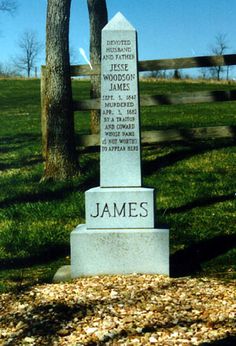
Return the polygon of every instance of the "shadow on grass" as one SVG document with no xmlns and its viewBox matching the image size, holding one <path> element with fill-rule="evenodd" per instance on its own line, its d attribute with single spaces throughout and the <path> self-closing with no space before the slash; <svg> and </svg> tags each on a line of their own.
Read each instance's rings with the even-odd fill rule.
<svg viewBox="0 0 236 346">
<path fill-rule="evenodd" d="M 21 133 L 11 136 L 6 136 L 2 138 L 1 142 L 2 144 L 1 151 L 5 153 L 10 152 L 15 149 L 19 149 L 21 146 L 25 148 L 26 147 L 29 145 L 35 145 L 35 144 L 40 142 L 41 138 L 41 135 L 39 134 L 25 133 Z"/>
<path fill-rule="evenodd" d="M 22 203 L 27 203 L 48 202 L 58 200 L 62 200 L 69 196 L 72 192 L 83 192 L 91 188 L 99 185 L 99 171 L 94 166 L 89 175 L 82 181 L 77 184 L 78 185 L 73 184 L 69 184 L 53 191 L 48 189 L 48 191 L 42 184 L 42 191 L 36 193 L 30 192 L 32 193 L 22 193 L 18 196 L 10 198 L 6 198 L 6 199 L 0 202 L 0 208 L 6 208 L 12 205 Z"/>
<path fill-rule="evenodd" d="M 16 161 L 11 163 L 0 163 L 0 170 L 4 171 L 4 170 L 21 168 L 27 166 L 33 166 L 37 164 L 42 163 L 43 161 L 40 155 L 34 155 L 36 156 L 31 156 L 23 157 Z"/>
<path fill-rule="evenodd" d="M 198 144 L 194 143 L 181 143 L 185 148 L 178 149 L 166 155 L 161 157 L 157 157 L 157 158 L 151 161 L 145 161 L 144 159 L 143 166 L 143 174 L 148 176 L 151 175 L 161 168 L 169 167 L 182 160 L 188 159 L 194 156 L 194 155 L 203 154 L 212 150 L 227 148 L 231 147 L 236 145 L 236 141 L 219 141 L 213 144 L 211 143 L 202 143 Z M 181 145 L 180 141 L 178 144 Z"/>
<path fill-rule="evenodd" d="M 201 263 L 210 260 L 223 254 L 236 247 L 236 235 L 224 235 L 198 242 L 194 244 L 183 250 L 179 250 L 170 256 L 170 277 L 177 277 L 188 276 L 196 273 L 201 271 Z"/>
<path fill-rule="evenodd" d="M 8 259 L 10 258 L 0 258 L 0 268 L 1 270 L 12 269 L 17 269 L 26 267 L 30 267 L 34 265 L 36 265 L 45 264 L 67 256 L 70 252 L 70 248 L 69 245 L 63 244 L 56 244 L 58 245 L 53 245 L 45 246 L 41 249 L 37 249 L 37 255 L 28 257 L 16 258 Z"/>
<path fill-rule="evenodd" d="M 39 146 L 40 142 L 40 135 L 24 133 L 13 136 L 3 137 L 1 144 L 1 148 L 0 152 L 3 154 L 13 153 L 13 152 L 27 149 L 30 153 L 30 149 L 33 154 L 35 146 Z M 16 160 L 15 156 L 14 159 L 10 158 L 7 162 L 0 162 L 0 170 L 5 170 L 17 168 L 22 168 L 26 166 L 32 166 L 42 162 L 42 158 L 41 155 L 26 155 L 21 157 L 19 155 Z"/>
<path fill-rule="evenodd" d="M 72 192 L 78 190 L 74 187 L 64 187 L 64 188 L 54 191 L 44 191 L 37 193 L 26 193 L 22 194 L 19 196 L 11 198 L 8 198 L 0 202 L 0 207 L 2 208 L 6 208 L 12 205 L 22 203 L 27 203 L 48 202 L 56 200 L 64 199 L 65 198 Z"/>
<path fill-rule="evenodd" d="M 173 208 L 169 208 L 165 211 L 160 211 L 158 212 L 165 214 L 176 213 L 180 213 L 189 211 L 195 208 L 202 207 L 207 207 L 214 204 L 222 202 L 231 201 L 236 200 L 236 196 L 234 192 L 227 195 L 221 195 L 217 196 L 205 197 L 199 198 L 179 207 Z"/>
</svg>

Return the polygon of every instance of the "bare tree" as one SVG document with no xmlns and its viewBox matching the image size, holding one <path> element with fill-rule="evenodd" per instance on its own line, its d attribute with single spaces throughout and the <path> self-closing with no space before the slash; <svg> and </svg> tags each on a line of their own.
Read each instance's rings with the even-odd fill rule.
<svg viewBox="0 0 236 346">
<path fill-rule="evenodd" d="M 180 70 L 176 69 L 175 69 L 173 73 L 173 78 L 179 80 L 177 79 L 182 79 L 182 78 Z"/>
<path fill-rule="evenodd" d="M 0 11 L 8 12 L 12 13 L 16 10 L 17 6 L 17 2 L 13 0 L 1 0 L 0 3 Z"/>
<path fill-rule="evenodd" d="M 198 70 L 200 71 L 199 78 L 206 79 L 209 77 L 209 68 L 203 67 Z"/>
<path fill-rule="evenodd" d="M 215 55 L 224 55 L 229 47 L 227 41 L 227 35 L 225 34 L 220 33 L 215 36 L 215 42 L 213 46 L 211 48 L 211 52 Z M 211 68 L 210 69 L 210 70 L 212 77 L 218 79 L 216 80 L 220 80 L 222 75 L 225 70 L 225 67 L 223 66 L 215 66 Z"/>
<path fill-rule="evenodd" d="M 6 12 L 12 14 L 14 13 L 17 8 L 17 2 L 13 0 L 0 0 L 0 12 Z M 0 33 L 1 35 L 1 31 Z"/>
<path fill-rule="evenodd" d="M 78 174 L 78 170 L 74 130 L 74 122 L 72 102 L 72 96 L 70 72 L 69 51 L 69 24 L 71 0 L 48 0 L 47 7 L 46 44 L 46 61 L 45 84 L 44 95 L 43 99 L 42 120 L 46 129 L 45 146 L 45 169 L 43 179 L 66 180 Z"/>
<path fill-rule="evenodd" d="M 0 63 L 0 76 L 5 78 L 6 76 L 6 78 L 10 77 L 14 77 L 19 76 L 19 75 L 15 69 L 14 68 L 14 67 L 9 64 L 4 64 Z"/>
<path fill-rule="evenodd" d="M 26 71 L 28 77 L 32 76 L 31 75 L 32 70 L 34 70 L 36 63 L 37 59 L 42 48 L 42 44 L 38 41 L 36 33 L 32 31 L 25 31 L 22 35 L 18 43 L 18 44 L 20 51 L 19 55 L 14 59 L 15 64 L 18 69 L 22 71 Z"/>
<path fill-rule="evenodd" d="M 92 65 L 100 64 L 101 60 L 101 31 L 103 27 L 107 24 L 108 18 L 106 3 L 106 0 L 87 0 L 90 24 L 90 61 Z M 90 94 L 91 98 L 100 98 L 100 76 L 91 76 L 91 87 Z M 100 129 L 100 110 L 91 110 L 91 133 L 98 133 Z"/>
<path fill-rule="evenodd" d="M 167 71 L 165 70 L 153 70 L 155 71 L 151 71 L 145 74 L 145 76 L 149 78 L 160 79 L 166 79 L 168 78 Z"/>
</svg>

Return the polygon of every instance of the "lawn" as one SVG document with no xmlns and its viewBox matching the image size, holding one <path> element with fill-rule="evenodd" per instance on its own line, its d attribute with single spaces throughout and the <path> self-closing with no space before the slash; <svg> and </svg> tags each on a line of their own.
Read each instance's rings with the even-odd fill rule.
<svg viewBox="0 0 236 346">
<path fill-rule="evenodd" d="M 0 287 L 2 291 L 39 281 L 50 281 L 55 269 L 62 264 L 69 263 L 69 243 L 70 233 L 77 224 L 84 223 L 84 190 L 99 184 L 99 152 L 78 152 L 82 172 L 81 176 L 72 181 L 56 183 L 50 182 L 39 182 L 43 172 L 43 164 L 41 155 L 40 106 L 40 81 L 36 79 L 24 80 L 4 80 L 0 81 L 1 154 L 0 243 L 1 274 L 2 282 Z M 235 138 L 146 146 L 142 149 L 142 166 L 145 186 L 155 187 L 156 193 L 157 218 L 159 225 L 167 224 L 170 230 L 171 266 L 172 275 L 198 275 L 219 276 L 229 278 L 235 277 L 236 261 L 235 241 L 236 235 L 236 203 L 235 199 L 236 187 L 236 149 Z M 141 108 L 141 122 L 142 130 L 175 128 L 188 128 L 201 126 L 236 125 L 236 102 L 206 104 L 165 106 Z M 234 84 L 205 82 L 170 81 L 140 82 L 140 93 L 144 95 L 204 90 L 227 90 L 236 88 Z M 76 135 L 89 133 L 89 112 L 75 112 Z M 89 81 L 75 81 L 73 83 L 73 93 L 75 99 L 89 98 Z"/>
</svg>

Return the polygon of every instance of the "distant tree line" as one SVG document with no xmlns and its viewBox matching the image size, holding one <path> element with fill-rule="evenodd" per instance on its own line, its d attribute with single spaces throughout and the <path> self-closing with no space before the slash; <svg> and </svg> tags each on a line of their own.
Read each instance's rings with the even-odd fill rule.
<svg viewBox="0 0 236 346">
<path fill-rule="evenodd" d="M 210 67 L 204 67 L 199 69 L 199 73 L 194 78 L 211 79 L 217 80 L 230 79 L 230 72 L 231 66 L 214 66 Z M 144 77 L 162 79 L 189 79 L 194 77 L 188 74 L 183 72 L 183 70 L 160 70 L 158 71 L 152 71 L 144 74 Z M 220 56 L 225 55 L 230 48 L 227 41 L 227 35 L 222 33 L 218 33 L 215 37 L 215 41 L 210 47 L 210 54 Z"/>
<path fill-rule="evenodd" d="M 37 73 L 36 68 L 36 63 L 40 53 L 42 49 L 42 45 L 39 41 L 35 32 L 28 30 L 23 33 L 19 38 L 18 44 L 19 52 L 17 56 L 13 58 L 13 64 L 9 65 L 4 65 L 0 63 L 0 76 L 5 77 L 19 76 L 22 72 L 26 72 L 27 77 L 31 77 L 33 70 L 36 77 Z M 19 3 L 15 0 L 0 0 L 0 12 L 11 13 L 11 14 L 15 12 Z"/>
<path fill-rule="evenodd" d="M 42 45 L 38 39 L 36 34 L 34 31 L 28 30 L 23 33 L 20 37 L 18 43 L 19 52 L 16 56 L 12 58 L 12 64 L 0 64 L 0 76 L 8 77 L 17 76 L 21 76 L 26 74 L 27 77 L 37 77 L 37 62 L 39 55 L 42 50 Z"/>
<path fill-rule="evenodd" d="M 0 63 L 0 77 L 4 78 L 19 77 L 21 76 L 19 72 L 12 66 L 6 64 Z"/>
<path fill-rule="evenodd" d="M 0 63 L 0 76 L 8 77 L 24 75 L 28 77 L 38 77 L 37 62 L 43 46 L 39 40 L 38 40 L 36 32 L 28 30 L 21 34 L 17 43 L 19 50 L 18 56 L 13 57 L 13 64 L 7 66 Z M 97 64 L 100 62 L 101 40 L 100 33 L 102 28 L 107 22 L 107 15 L 106 0 L 87 0 L 90 25 L 90 60 L 92 64 Z M 199 73 L 194 78 L 213 79 L 219 80 L 224 79 L 230 79 L 230 70 L 233 68 L 229 66 L 216 66 L 212 67 L 204 68 L 199 69 Z M 142 74 L 143 77 L 165 79 L 185 79 L 193 77 L 181 70 L 165 71 L 167 70 L 161 70 L 159 71 L 152 71 L 148 73 Z M 219 32 L 215 37 L 214 43 L 210 46 L 210 53 L 213 55 L 222 55 L 226 54 L 228 49 L 230 48 L 228 44 L 227 35 Z M 0 11 L 8 13 L 12 13 L 16 11 L 18 3 L 17 0 L 0 0 Z M 91 79 L 91 97 L 96 98 L 100 96 L 100 78 L 94 75 Z M 100 116 L 99 111 L 96 110 L 91 113 L 91 128 L 93 133 L 99 133 L 99 120 Z M 70 46 L 70 49 L 73 55 L 73 50 Z"/>
</svg>

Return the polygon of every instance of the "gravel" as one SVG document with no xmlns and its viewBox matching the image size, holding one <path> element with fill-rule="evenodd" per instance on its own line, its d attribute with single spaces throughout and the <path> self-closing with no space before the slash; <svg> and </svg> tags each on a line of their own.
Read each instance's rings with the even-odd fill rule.
<svg viewBox="0 0 236 346">
<path fill-rule="evenodd" d="M 215 341 L 215 345 L 236 345 L 236 318 L 235 282 L 206 278 L 180 278 L 174 279 L 159 275 L 118 275 L 116 276 L 106 276 L 82 278 L 66 283 L 36 285 L 23 292 L 2 294 L 0 302 L 0 345 L 48 345 L 52 346 L 61 345 L 158 345 L 207 345 Z"/>
</svg>

